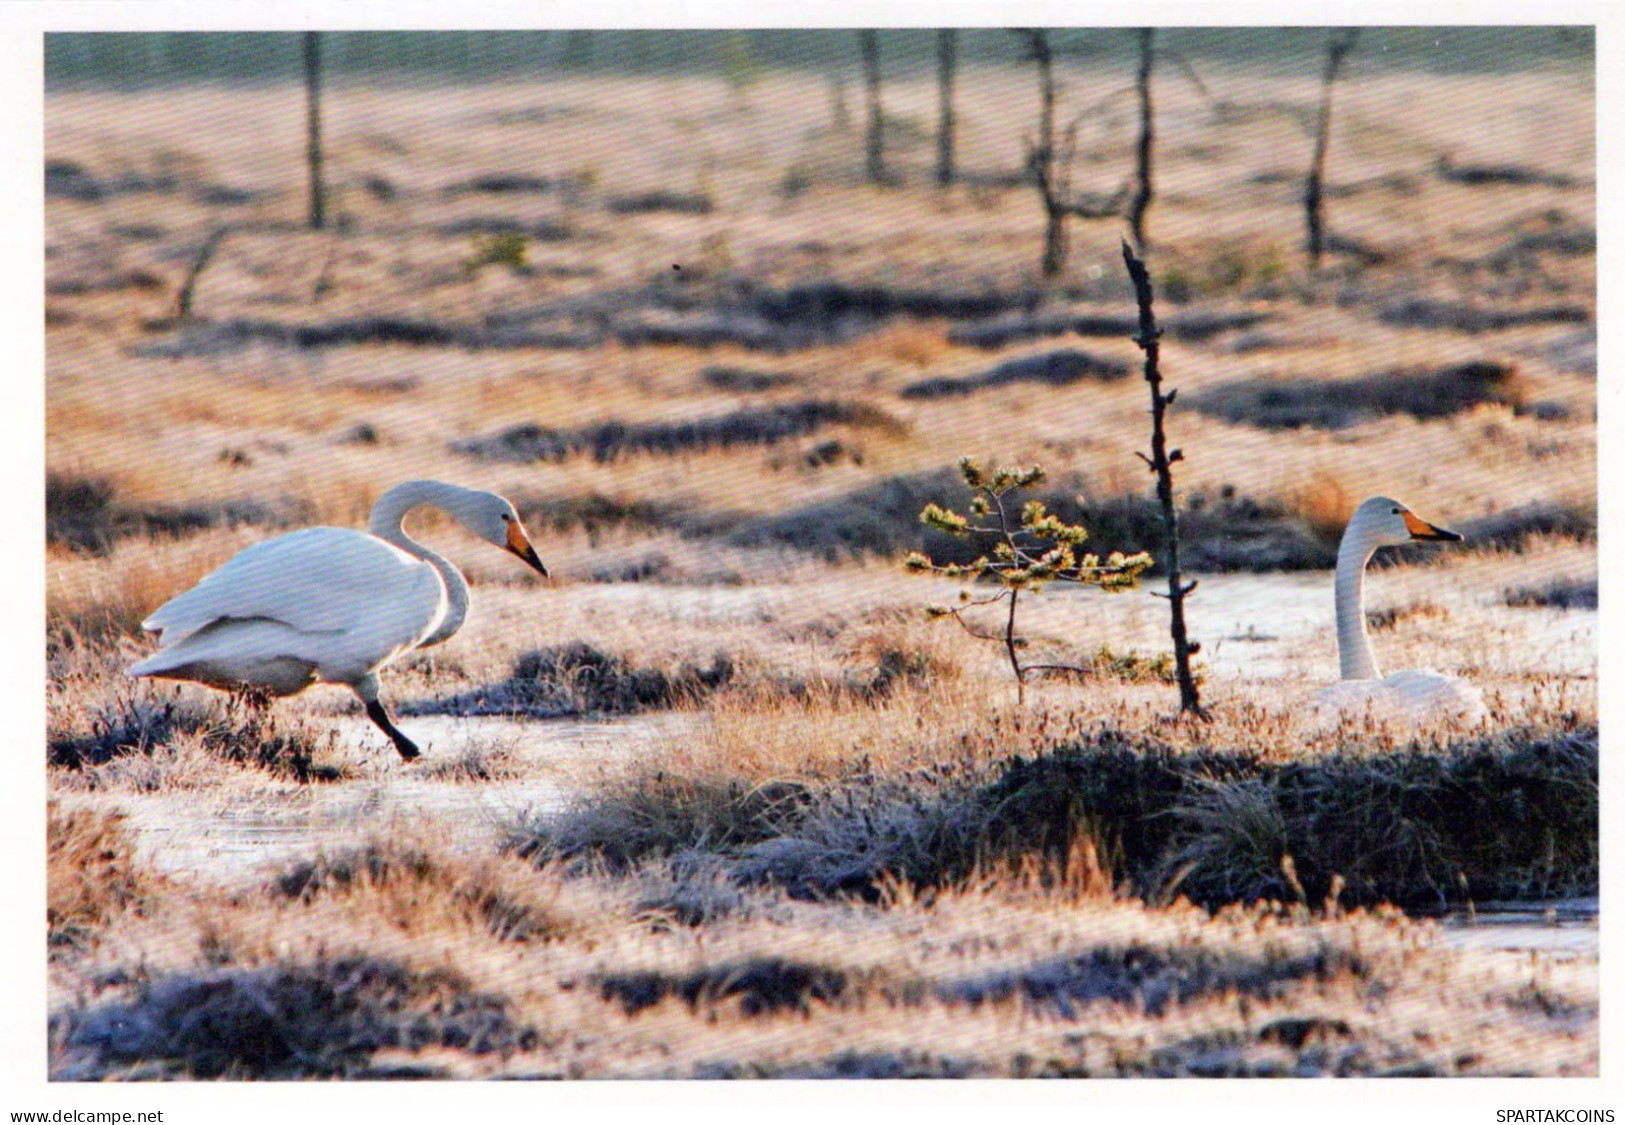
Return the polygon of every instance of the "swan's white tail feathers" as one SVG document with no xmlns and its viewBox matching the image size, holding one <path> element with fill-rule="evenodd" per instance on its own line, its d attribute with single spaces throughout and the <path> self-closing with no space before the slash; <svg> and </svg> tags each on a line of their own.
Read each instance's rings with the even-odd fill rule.
<svg viewBox="0 0 1625 1125">
<path fill-rule="evenodd" d="M 222 687 L 246 683 L 264 687 L 281 696 L 300 691 L 316 678 L 320 661 L 307 651 L 309 639 L 280 622 L 256 619 L 219 621 L 194 632 L 126 668 L 126 674 L 132 677 L 156 676 L 185 679 Z"/>
</svg>

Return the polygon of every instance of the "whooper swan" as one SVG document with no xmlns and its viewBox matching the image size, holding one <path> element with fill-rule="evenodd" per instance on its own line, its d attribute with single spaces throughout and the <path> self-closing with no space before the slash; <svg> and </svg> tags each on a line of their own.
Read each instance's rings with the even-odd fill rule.
<svg viewBox="0 0 1625 1125">
<path fill-rule="evenodd" d="M 380 700 L 378 670 L 411 649 L 438 644 L 453 635 L 465 620 L 469 603 L 468 583 L 450 562 L 407 536 L 401 523 L 408 512 L 422 504 L 440 508 L 476 535 L 513 553 L 543 575 L 547 575 L 511 503 L 499 495 L 419 479 L 396 486 L 381 496 L 370 513 L 368 533 L 338 527 L 316 527 L 289 533 L 244 549 L 192 588 L 165 603 L 143 622 L 143 628 L 160 632 L 160 650 L 129 668 L 127 674 L 193 681 L 221 689 L 282 696 L 294 695 L 315 682 L 346 684 L 362 699 L 368 718 L 387 735 L 405 760 L 419 756 L 419 748 L 394 726 Z"/>
<path fill-rule="evenodd" d="M 1381 675 L 1367 634 L 1363 602 L 1363 579 L 1367 563 L 1378 547 L 1400 545 L 1414 541 L 1461 541 L 1461 535 L 1421 520 L 1403 504 L 1385 497 L 1373 497 L 1363 502 L 1354 513 L 1340 542 L 1335 575 L 1335 601 L 1341 682 L 1316 692 L 1311 705 L 1316 716 L 1327 721 L 1348 714 L 1369 714 L 1372 718 L 1399 726 L 1413 726 L 1453 716 L 1475 722 L 1486 714 L 1480 690 L 1460 679 L 1429 670 L 1416 669 Z"/>
</svg>

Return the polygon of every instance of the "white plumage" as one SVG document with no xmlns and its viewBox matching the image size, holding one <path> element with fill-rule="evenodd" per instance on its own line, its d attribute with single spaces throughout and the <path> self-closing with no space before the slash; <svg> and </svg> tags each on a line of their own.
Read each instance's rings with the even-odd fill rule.
<svg viewBox="0 0 1625 1125">
<path fill-rule="evenodd" d="M 392 725 L 379 699 L 378 670 L 409 650 L 442 642 L 460 628 L 468 608 L 467 582 L 450 562 L 407 537 L 401 523 L 408 511 L 422 504 L 441 508 L 474 533 L 515 554 L 546 576 L 512 505 L 500 496 L 433 481 L 412 481 L 390 490 L 374 505 L 367 533 L 328 526 L 301 530 L 247 548 L 185 592 L 168 601 L 143 622 L 143 628 L 159 632 L 160 650 L 127 669 L 130 675 L 189 680 L 224 689 L 287 696 L 318 682 L 349 684 L 365 704 L 369 717 L 390 737 L 404 758 L 417 757 L 417 747 Z"/>
<path fill-rule="evenodd" d="M 1373 497 L 1360 504 L 1346 529 L 1340 545 L 1334 585 L 1341 682 L 1316 692 L 1310 705 L 1314 717 L 1326 723 L 1347 716 L 1364 716 L 1398 727 L 1414 727 L 1450 717 L 1476 723 L 1486 714 L 1481 691 L 1463 680 L 1431 670 L 1413 669 L 1382 676 L 1367 634 L 1363 602 L 1363 582 L 1366 564 L 1377 549 L 1419 540 L 1460 541 L 1460 535 L 1420 520 L 1405 505 L 1385 497 Z"/>
</svg>

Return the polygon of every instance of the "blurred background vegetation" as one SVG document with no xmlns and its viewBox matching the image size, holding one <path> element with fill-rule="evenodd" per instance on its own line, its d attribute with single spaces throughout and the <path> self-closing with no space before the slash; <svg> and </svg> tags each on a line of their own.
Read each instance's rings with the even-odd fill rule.
<svg viewBox="0 0 1625 1125">
<path fill-rule="evenodd" d="M 435 32 L 333 32 L 324 36 L 324 68 L 334 79 L 419 83 L 509 79 L 551 70 L 620 73 L 682 72 L 724 74 L 747 84 L 756 69 L 857 70 L 860 44 L 853 29 L 794 29 L 790 30 L 598 30 Z M 169 33 L 59 33 L 46 36 L 47 88 L 136 88 L 184 82 L 280 82 L 303 73 L 297 32 Z M 1590 27 L 1369 27 L 1361 33 L 1362 64 L 1445 73 L 1496 72 L 1540 66 L 1593 66 L 1596 34 Z M 1325 28 L 1159 28 L 1160 45 L 1188 59 L 1240 64 L 1267 59 L 1272 70 L 1317 69 L 1325 51 Z M 1052 35 L 1058 53 L 1128 67 L 1137 56 L 1136 28 L 1058 29 Z M 904 75 L 935 66 L 936 31 L 924 28 L 879 31 L 880 48 L 889 74 Z M 960 30 L 958 52 L 962 64 L 1002 64 L 1017 60 L 1020 45 L 1002 28 Z"/>
</svg>

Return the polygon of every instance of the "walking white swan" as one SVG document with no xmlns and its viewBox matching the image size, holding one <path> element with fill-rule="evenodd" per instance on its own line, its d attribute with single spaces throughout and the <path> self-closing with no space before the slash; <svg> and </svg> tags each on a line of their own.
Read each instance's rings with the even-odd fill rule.
<svg viewBox="0 0 1625 1125">
<path fill-rule="evenodd" d="M 469 603 L 468 583 L 449 561 L 410 538 L 401 527 L 405 515 L 420 504 L 440 508 L 476 535 L 513 553 L 544 576 L 548 575 L 510 502 L 498 495 L 428 480 L 415 480 L 390 488 L 371 509 L 368 533 L 337 527 L 305 528 L 244 549 L 189 590 L 168 601 L 143 622 L 143 628 L 160 632 L 160 650 L 129 668 L 127 674 L 193 681 L 227 690 L 288 697 L 316 682 L 347 684 L 363 702 L 367 714 L 408 761 L 419 755 L 418 747 L 394 726 L 380 700 L 378 670 L 411 649 L 438 644 L 453 635 L 465 621 Z"/>
<path fill-rule="evenodd" d="M 1408 670 L 1382 676 L 1367 635 L 1363 601 L 1363 578 L 1368 561 L 1379 547 L 1400 545 L 1414 541 L 1460 541 L 1462 536 L 1419 519 L 1403 504 L 1385 497 L 1373 497 L 1363 502 L 1354 513 L 1340 542 L 1335 575 L 1335 601 L 1341 682 L 1316 692 L 1311 707 L 1322 719 L 1334 719 L 1343 714 L 1369 713 L 1373 718 L 1406 727 L 1453 716 L 1476 722 L 1485 712 L 1480 690 L 1460 679 L 1429 670 Z"/>
</svg>

